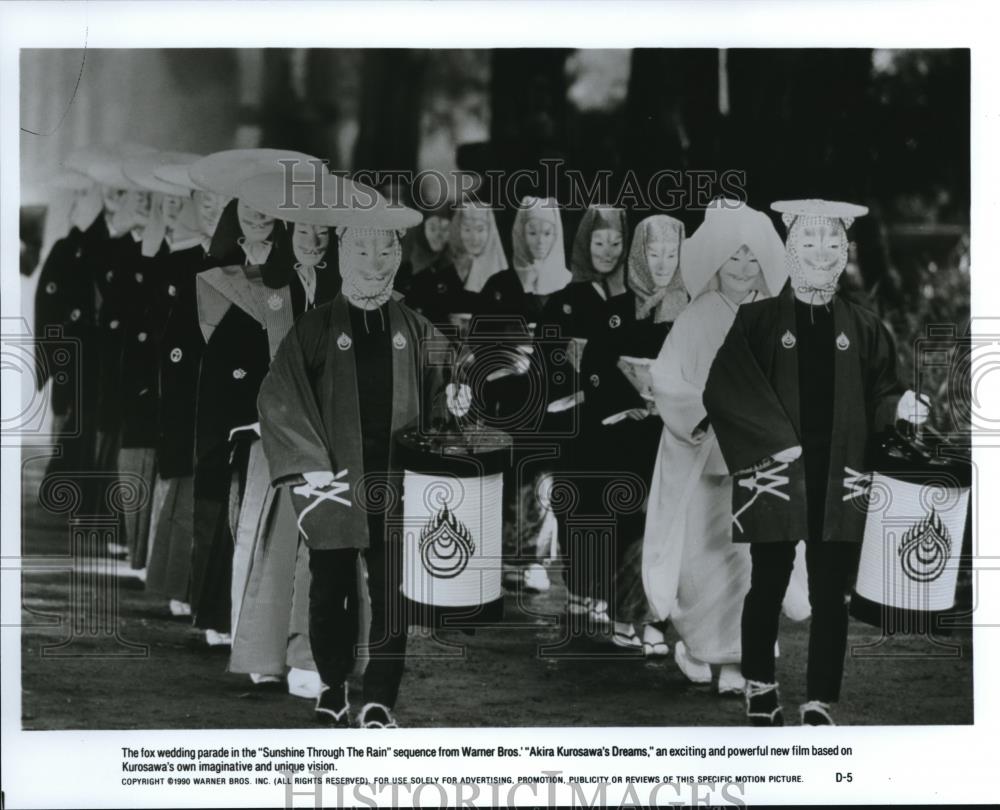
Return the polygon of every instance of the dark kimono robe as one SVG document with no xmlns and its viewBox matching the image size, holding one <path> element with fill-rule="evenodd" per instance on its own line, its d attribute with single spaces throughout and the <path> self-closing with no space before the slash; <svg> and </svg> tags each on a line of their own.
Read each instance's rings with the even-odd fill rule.
<svg viewBox="0 0 1000 810">
<path fill-rule="evenodd" d="M 896 372 L 895 346 L 891 335 L 874 313 L 836 295 L 831 303 L 833 318 L 833 413 L 821 536 L 810 537 L 805 463 L 802 456 L 790 463 L 777 463 L 769 458 L 778 452 L 803 445 L 794 293 L 788 284 L 778 296 L 742 306 L 710 370 L 703 400 L 728 468 L 733 475 L 733 540 L 739 542 L 797 541 L 801 540 L 861 542 L 866 516 L 867 459 L 872 435 L 892 423 L 901 389 Z"/>
<path fill-rule="evenodd" d="M 604 442 L 593 443 L 602 436 L 586 426 L 601 422 L 593 405 L 588 409 L 585 401 L 603 384 L 604 362 L 600 363 L 601 371 L 590 370 L 586 376 L 573 368 L 566 357 L 565 346 L 571 337 L 583 338 L 605 343 L 608 335 L 635 321 L 635 300 L 630 292 L 605 299 L 592 283 L 585 281 L 572 283 L 549 297 L 536 330 L 537 343 L 547 374 L 545 398 L 549 403 L 577 392 L 584 392 L 584 406 L 561 412 L 547 414 L 544 429 L 549 436 L 559 437 L 559 456 L 551 464 L 554 485 L 567 487 L 579 493 L 575 504 L 572 514 L 557 511 L 559 546 L 569 556 L 568 589 L 575 595 L 606 598 L 606 589 L 596 582 L 595 565 L 605 572 L 612 572 L 616 565 L 608 558 L 609 551 L 596 536 L 603 533 L 577 530 L 571 524 L 593 523 L 595 514 L 602 516 L 605 522 L 610 519 L 603 493 L 606 476 L 594 477 L 594 471 L 610 469 L 615 463 L 608 454 L 618 455 Z M 628 391 L 620 388 L 620 395 L 628 396 Z"/>
<path fill-rule="evenodd" d="M 630 291 L 612 300 L 622 299 L 616 313 L 605 320 L 598 321 L 588 340 L 581 362 L 581 386 L 585 395 L 581 410 L 581 433 L 574 446 L 577 470 L 590 473 L 577 482 L 581 495 L 581 511 L 589 510 L 605 517 L 612 491 L 621 494 L 621 513 L 616 518 L 614 547 L 603 552 L 613 569 L 602 573 L 604 580 L 587 583 L 576 582 L 575 593 L 597 597 L 609 601 L 612 617 L 618 621 L 641 621 L 647 611 L 639 570 L 645 515 L 643 508 L 651 482 L 662 422 L 654 415 L 641 419 L 624 418 L 611 424 L 603 424 L 603 420 L 631 409 L 645 409 L 647 404 L 616 365 L 621 356 L 653 358 L 658 355 L 669 329 L 670 323 L 655 324 L 651 318 L 635 320 L 635 295 Z"/>
<path fill-rule="evenodd" d="M 282 342 L 259 391 L 258 406 L 263 445 L 274 485 L 303 483 L 302 472 L 330 471 L 336 474 L 340 500 L 324 505 L 322 518 L 311 525 L 306 541 L 310 549 L 368 548 L 369 523 L 364 505 L 366 486 L 361 482 L 368 471 L 380 477 L 386 470 L 365 471 L 363 460 L 362 420 L 358 405 L 358 384 L 347 299 L 338 294 L 332 302 L 305 313 Z M 386 304 L 392 341 L 392 398 L 390 435 L 409 427 L 429 426 L 434 415 L 444 415 L 443 367 L 426 362 L 427 340 L 446 349 L 446 342 L 428 320 L 391 298 Z M 393 443 L 389 450 L 388 484 L 398 496 L 387 501 L 401 504 L 399 473 Z M 300 515 L 312 502 L 293 494 L 293 504 Z"/>
<path fill-rule="evenodd" d="M 161 258 L 155 278 L 157 306 L 157 336 L 158 406 L 155 452 L 157 475 L 157 498 L 160 507 L 151 530 L 151 546 L 147 569 L 146 588 L 150 592 L 189 602 L 193 527 L 193 468 L 197 381 L 204 341 L 199 324 L 196 293 L 196 274 L 218 264 L 199 243 L 170 252 Z"/>
<path fill-rule="evenodd" d="M 121 236 L 104 241 L 96 252 L 92 267 L 101 301 L 99 313 L 99 354 L 98 429 L 108 437 L 104 453 L 107 469 L 114 469 L 122 424 L 122 356 L 125 326 L 134 303 L 130 297 L 133 275 L 141 259 L 141 244 L 134 239 L 130 232 Z"/>
<path fill-rule="evenodd" d="M 122 414 L 121 448 L 152 448 L 156 447 L 158 406 L 158 351 L 165 311 L 163 297 L 165 291 L 162 282 L 164 267 L 163 260 L 169 256 L 169 249 L 163 244 L 155 257 L 139 256 L 128 272 L 122 275 L 123 294 L 129 305 L 123 314 L 121 331 L 122 337 L 120 405 Z"/>
<path fill-rule="evenodd" d="M 94 250 L 107 233 L 103 218 L 98 218 L 85 233 L 75 229 L 54 244 L 41 269 L 35 300 L 36 382 L 39 392 L 51 378 L 51 406 L 58 440 L 59 454 L 52 459 L 48 470 L 88 471 L 94 469 L 96 446 L 97 387 L 99 368 L 96 289 L 89 265 Z M 68 355 L 62 349 L 67 348 L 67 340 L 73 346 Z"/>
<path fill-rule="evenodd" d="M 198 292 L 200 321 L 206 341 L 199 374 L 195 435 L 194 500 L 194 533 L 191 602 L 195 626 L 228 632 L 231 622 L 231 583 L 234 545 L 231 529 L 239 504 L 231 495 L 241 493 L 245 484 L 246 459 L 233 463 L 233 443 L 229 436 L 235 428 L 247 427 L 257 422 L 256 397 L 270 362 L 271 352 L 267 318 L 281 316 L 290 326 L 293 313 L 290 287 L 264 288 L 271 314 L 266 316 L 251 291 L 246 274 L 260 276 L 261 268 L 235 265 L 214 268 L 198 275 L 197 283 L 205 288 Z M 249 442 L 240 442 L 237 449 L 245 456 Z M 239 477 L 234 488 L 233 469 Z"/>
<path fill-rule="evenodd" d="M 204 341 L 198 319 L 196 288 L 196 275 L 217 263 L 200 245 L 170 253 L 162 259 L 162 270 L 157 281 L 162 305 L 162 331 L 158 338 L 159 400 L 158 427 L 156 443 L 158 475 L 164 479 L 191 476 L 193 471 L 197 381 Z"/>
<path fill-rule="evenodd" d="M 484 285 L 477 302 L 476 314 L 495 316 L 519 316 L 528 324 L 539 322 L 545 304 L 549 297 L 526 292 L 515 269 L 509 268 L 493 275 Z"/>
<path fill-rule="evenodd" d="M 560 363 L 556 348 L 561 343 L 565 343 L 571 337 L 583 338 L 589 340 L 596 335 L 617 327 L 611 325 L 634 321 L 634 297 L 628 293 L 605 299 L 590 282 L 572 282 L 564 288 L 550 296 L 543 309 L 536 333 L 543 341 L 542 350 L 550 373 L 548 383 L 549 390 L 547 395 L 550 402 L 585 387 L 584 380 L 568 370 L 565 363 Z M 558 341 L 546 339 L 547 334 L 558 335 Z"/>
<path fill-rule="evenodd" d="M 450 315 L 461 313 L 476 313 L 479 302 L 479 294 L 467 290 L 450 259 L 444 257 L 412 278 L 408 291 L 405 295 L 405 303 L 409 308 L 425 317 L 437 327 L 446 329 L 451 326 Z"/>
</svg>

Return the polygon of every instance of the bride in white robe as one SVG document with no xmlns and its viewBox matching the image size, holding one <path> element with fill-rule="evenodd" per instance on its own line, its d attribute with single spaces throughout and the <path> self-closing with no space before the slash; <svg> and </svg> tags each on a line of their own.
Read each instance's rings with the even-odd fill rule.
<svg viewBox="0 0 1000 810">
<path fill-rule="evenodd" d="M 658 619 L 669 619 L 682 640 L 675 645 L 675 659 L 685 676 L 698 684 L 712 681 L 711 664 L 720 664 L 719 692 L 742 692 L 740 626 L 743 601 L 749 587 L 750 567 L 749 546 L 732 542 L 731 520 L 732 483 L 702 403 L 702 393 L 713 360 L 733 321 L 739 304 L 778 293 L 787 278 L 783 245 L 767 215 L 733 201 L 720 201 L 706 211 L 705 222 L 685 244 L 681 259 L 681 274 L 693 301 L 680 313 L 651 369 L 656 407 L 664 423 L 651 489 L 643 545 L 643 582 L 650 605 Z M 791 618 L 802 619 L 809 615 L 803 562 L 799 560 L 785 599 L 785 611 Z"/>
</svg>

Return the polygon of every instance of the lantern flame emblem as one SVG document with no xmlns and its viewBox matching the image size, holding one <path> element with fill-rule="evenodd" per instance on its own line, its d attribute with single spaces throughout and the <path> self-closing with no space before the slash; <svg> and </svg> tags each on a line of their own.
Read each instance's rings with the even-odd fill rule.
<svg viewBox="0 0 1000 810">
<path fill-rule="evenodd" d="M 464 571 L 475 549 L 475 543 L 467 527 L 444 505 L 427 523 L 420 534 L 420 551 L 422 562 L 426 570 L 433 576 L 444 579 L 454 578 Z"/>
<path fill-rule="evenodd" d="M 930 513 L 906 531 L 902 536 L 897 550 L 904 573 L 912 580 L 919 582 L 929 582 L 939 578 L 949 558 L 952 544 L 949 532 L 933 508 Z"/>
</svg>

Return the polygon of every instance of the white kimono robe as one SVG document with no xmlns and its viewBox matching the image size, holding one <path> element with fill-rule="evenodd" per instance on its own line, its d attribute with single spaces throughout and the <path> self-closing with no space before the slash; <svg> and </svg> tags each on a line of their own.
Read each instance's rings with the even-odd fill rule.
<svg viewBox="0 0 1000 810">
<path fill-rule="evenodd" d="M 710 664 L 738 663 L 740 659 L 740 617 L 750 578 L 749 546 L 731 542 L 732 483 L 711 426 L 705 432 L 697 428 L 707 415 L 701 397 L 711 364 L 734 320 L 736 310 L 715 290 L 701 294 L 678 317 L 651 369 L 656 406 L 664 423 L 651 489 L 643 545 L 643 583 L 654 614 L 661 619 L 669 618 L 693 656 Z M 800 547 L 785 601 L 785 614 L 800 621 L 809 615 L 803 555 Z"/>
</svg>

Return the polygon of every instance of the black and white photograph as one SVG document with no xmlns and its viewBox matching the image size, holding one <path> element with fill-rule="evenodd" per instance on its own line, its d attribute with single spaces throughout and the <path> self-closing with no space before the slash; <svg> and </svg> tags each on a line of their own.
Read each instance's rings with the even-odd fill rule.
<svg viewBox="0 0 1000 810">
<path fill-rule="evenodd" d="M 5 734 L 128 732 L 111 751 L 115 790 L 123 791 L 148 732 L 192 732 L 188 745 L 250 730 L 281 731 L 282 746 L 322 739 L 326 756 L 363 746 L 442 745 L 494 728 L 474 745 L 513 741 L 518 772 L 541 773 L 529 758 L 583 753 L 603 744 L 626 757 L 680 756 L 685 730 L 716 730 L 708 749 L 774 743 L 850 746 L 874 733 L 956 733 L 990 722 L 977 700 L 975 662 L 992 640 L 981 632 L 981 496 L 992 488 L 973 459 L 974 438 L 994 431 L 973 366 L 994 341 L 973 328 L 972 222 L 974 165 L 973 48 L 961 43 L 900 47 L 881 30 L 863 31 L 852 46 L 681 46 L 591 47 L 424 47 L 374 47 L 357 31 L 356 47 L 275 47 L 97 46 L 4 48 L 5 87 L 15 88 L 17 129 L 4 120 L 6 218 L 3 264 L 4 515 L 4 606 Z M 848 760 L 808 787 L 815 802 L 852 777 Z M 307 6 L 288 5 L 289 26 L 309 27 Z M 851 802 L 892 796 L 855 784 Z M 749 800 L 724 788 L 713 803 Z"/>
</svg>

